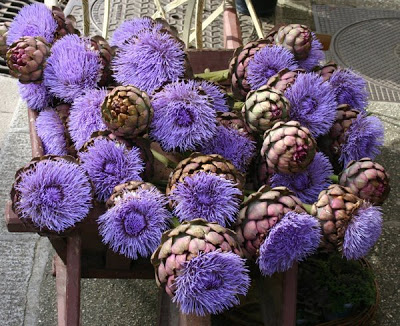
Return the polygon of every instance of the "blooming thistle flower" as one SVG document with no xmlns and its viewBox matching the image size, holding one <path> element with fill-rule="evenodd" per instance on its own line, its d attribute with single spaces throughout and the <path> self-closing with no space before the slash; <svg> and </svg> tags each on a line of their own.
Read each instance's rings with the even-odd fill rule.
<svg viewBox="0 0 400 326">
<path fill-rule="evenodd" d="M 339 160 L 346 166 L 352 160 L 358 161 L 362 158 L 367 157 L 373 159 L 380 153 L 379 147 L 383 145 L 384 135 L 384 128 L 382 123 L 379 118 L 372 116 L 368 116 L 364 113 L 360 113 L 352 122 L 345 135 L 346 139 L 345 143 L 341 147 Z"/>
<path fill-rule="evenodd" d="M 343 104 L 348 104 L 353 108 L 360 111 L 364 111 L 368 103 L 368 94 L 366 82 L 364 78 L 354 72 L 350 69 L 346 68 L 347 69 L 339 69 L 333 72 L 332 76 L 330 77 L 329 82 L 331 86 L 335 92 L 338 105 Z"/>
<path fill-rule="evenodd" d="M 260 255 L 257 260 L 260 270 L 263 275 L 271 275 L 276 272 L 283 272 L 289 269 L 297 261 L 301 261 L 318 249 L 321 236 L 321 232 L 318 220 L 312 216 L 307 214 L 300 214 L 292 211 L 285 214 L 283 218 L 270 231 L 268 236 L 260 248 Z"/>
<path fill-rule="evenodd" d="M 247 72 L 248 74 L 248 81 L 251 87 L 251 89 L 255 90 L 266 84 L 270 77 L 276 74 L 281 70 L 285 68 L 292 70 L 299 68 L 294 58 L 294 55 L 290 51 L 285 48 L 281 46 L 271 45 L 273 46 L 266 46 L 260 50 L 255 54 L 253 59 L 249 61 Z"/>
<path fill-rule="evenodd" d="M 45 154 L 60 155 L 67 155 L 67 151 L 65 133 L 65 129 L 62 121 L 57 113 L 54 109 L 47 109 L 40 112 L 35 122 L 36 129 L 37 133 L 43 144 Z"/>
<path fill-rule="evenodd" d="M 88 91 L 83 95 L 75 99 L 71 107 L 68 127 L 70 134 L 75 146 L 78 150 L 89 140 L 93 132 L 106 130 L 107 128 L 102 119 L 101 112 L 101 106 L 107 94 L 107 90 L 103 89 L 94 89 Z"/>
<path fill-rule="evenodd" d="M 163 26 L 155 21 L 149 17 L 144 17 L 140 18 L 136 18 L 123 22 L 114 32 L 111 39 L 110 44 L 111 46 L 124 47 L 125 42 L 129 41 L 132 37 L 137 37 L 141 32 L 146 31 L 160 31 Z"/>
<path fill-rule="evenodd" d="M 323 50 L 323 46 L 314 33 L 312 33 L 313 39 L 311 44 L 311 48 L 308 56 L 306 59 L 297 61 L 299 68 L 301 68 L 309 72 L 316 66 L 318 66 L 321 61 L 325 59 L 325 56 Z"/>
<path fill-rule="evenodd" d="M 104 214 L 100 216 L 98 220 L 99 226 L 99 232 L 103 239 L 104 243 L 109 245 L 113 251 L 120 253 L 132 259 L 136 259 L 140 256 L 145 257 L 149 256 L 157 247 L 160 243 L 162 234 L 167 228 L 167 223 L 171 216 L 168 210 L 165 208 L 168 202 L 165 196 L 155 187 L 148 189 L 139 189 L 133 192 L 126 192 L 118 202 Z"/>
<path fill-rule="evenodd" d="M 152 103 L 154 111 L 150 134 L 153 139 L 159 142 L 165 151 L 172 151 L 177 149 L 181 151 L 194 150 L 208 142 L 215 136 L 216 130 L 216 112 L 206 96 L 199 94 L 197 88 L 199 83 L 190 80 L 186 82 L 182 81 L 166 85 L 162 90 L 154 95 Z"/>
<path fill-rule="evenodd" d="M 227 112 L 229 111 L 229 107 L 228 107 L 226 95 L 222 92 L 220 87 L 213 83 L 205 80 L 204 81 L 200 81 L 198 84 L 198 88 L 200 92 L 200 94 L 204 94 L 207 96 L 213 107 L 217 112 Z"/>
<path fill-rule="evenodd" d="M 184 64 L 185 56 L 183 45 L 170 34 L 144 30 L 136 39 L 132 39 L 125 43 L 118 51 L 112 62 L 115 80 L 124 85 L 132 85 L 150 94 L 165 83 L 175 81 L 184 75 L 185 68 Z"/>
<path fill-rule="evenodd" d="M 314 73 L 306 73 L 304 74 L 299 74 L 295 82 L 284 94 L 291 104 L 290 113 L 290 119 L 292 120 L 299 121 L 301 125 L 309 129 L 313 136 L 316 137 L 327 133 L 335 121 L 337 104 L 335 100 L 335 93 L 328 83 L 324 83 L 322 77 L 320 77 Z"/>
<path fill-rule="evenodd" d="M 235 222 L 239 207 L 240 201 L 239 197 L 242 193 L 233 182 L 217 175 L 203 172 L 198 172 L 197 174 L 185 177 L 184 181 L 176 186 L 171 195 L 170 199 L 176 203 L 174 210 L 174 214 L 178 217 L 181 222 L 198 218 L 202 218 L 209 222 L 216 222 L 225 227 L 230 223 Z"/>
<path fill-rule="evenodd" d="M 53 231 L 61 232 L 81 221 L 86 217 L 92 205 L 92 188 L 89 179 L 80 166 L 74 163 L 63 160 L 43 160 L 35 164 L 33 169 L 29 169 L 23 172 L 19 176 L 20 181 L 16 183 L 15 188 L 19 193 L 19 199 L 16 203 L 16 210 L 21 218 L 26 219 L 31 219 L 34 224 L 41 229 L 46 228 Z"/>
<path fill-rule="evenodd" d="M 50 93 L 70 103 L 77 97 L 82 94 L 87 90 L 95 88 L 101 76 L 101 71 L 102 67 L 100 58 L 98 52 L 91 49 L 91 43 L 89 39 L 81 38 L 76 35 L 66 35 L 55 43 L 52 48 L 50 57 L 48 58 L 44 72 L 44 84 L 49 89 Z"/>
<path fill-rule="evenodd" d="M 18 81 L 19 92 L 22 99 L 26 101 L 29 108 L 39 111 L 43 109 L 47 108 L 51 100 L 51 97 L 43 83 L 38 84 L 34 83 L 23 84 Z"/>
<path fill-rule="evenodd" d="M 360 207 L 350 221 L 345 232 L 345 235 L 343 245 L 343 255 L 348 259 L 359 259 L 365 256 L 374 245 L 380 236 L 382 228 L 382 212 L 380 207 L 365 203 Z"/>
<path fill-rule="evenodd" d="M 323 153 L 317 153 L 309 166 L 302 172 L 291 174 L 276 173 L 272 176 L 271 181 L 272 187 L 284 186 L 291 190 L 302 202 L 309 204 L 314 203 L 318 198 L 319 193 L 324 189 L 325 189 L 332 183 L 329 177 L 333 174 L 333 168 L 328 158 Z"/>
<path fill-rule="evenodd" d="M 9 29 L 7 37 L 7 45 L 9 46 L 23 36 L 33 36 L 31 37 L 39 36 L 44 38 L 49 43 L 53 42 L 55 33 L 57 28 L 57 23 L 53 17 L 52 13 L 43 3 L 36 3 L 31 5 L 25 6 L 20 10 L 18 14 L 13 20 Z"/>
<path fill-rule="evenodd" d="M 204 145 L 200 147 L 200 151 L 204 154 L 218 154 L 231 161 L 236 168 L 242 172 L 245 172 L 256 152 L 255 142 L 251 140 L 239 131 L 232 128 L 227 128 L 223 126 L 218 126 L 216 135 Z"/>
<path fill-rule="evenodd" d="M 173 301 L 179 304 L 181 311 L 185 314 L 194 314 L 202 316 L 209 314 L 217 314 L 240 303 L 238 295 L 246 295 L 250 284 L 249 271 L 245 264 L 245 260 L 231 252 L 212 251 L 212 252 L 200 254 L 196 257 L 187 262 L 183 263 L 184 267 L 181 273 L 175 280 L 176 292 Z"/>
<path fill-rule="evenodd" d="M 140 173 L 144 170 L 144 165 L 140 155 L 140 150 L 134 147 L 130 150 L 123 144 L 104 139 L 96 139 L 92 146 L 88 147 L 87 151 L 78 153 L 81 162 L 81 166 L 87 171 L 94 186 L 97 200 L 104 201 L 110 196 L 115 186 L 122 183 L 133 180 L 141 180 Z"/>
</svg>

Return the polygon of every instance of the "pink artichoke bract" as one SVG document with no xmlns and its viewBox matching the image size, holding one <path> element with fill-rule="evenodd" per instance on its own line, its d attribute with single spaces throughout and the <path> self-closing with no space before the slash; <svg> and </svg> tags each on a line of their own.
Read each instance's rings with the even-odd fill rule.
<svg viewBox="0 0 400 326">
<path fill-rule="evenodd" d="M 312 36 L 311 30 L 307 26 L 298 24 L 290 24 L 285 26 L 280 27 L 278 31 L 275 35 L 274 40 L 275 44 L 280 45 L 286 48 L 294 54 L 297 60 L 303 60 L 307 58 L 311 50 Z"/>
</svg>

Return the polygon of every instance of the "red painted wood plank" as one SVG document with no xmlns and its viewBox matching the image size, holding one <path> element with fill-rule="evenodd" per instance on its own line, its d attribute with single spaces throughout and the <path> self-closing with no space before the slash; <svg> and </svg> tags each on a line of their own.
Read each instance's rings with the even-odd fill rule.
<svg viewBox="0 0 400 326">
<path fill-rule="evenodd" d="M 282 317 L 282 325 L 287 326 L 292 326 L 296 324 L 296 312 L 297 290 L 297 281 L 298 265 L 299 264 L 295 263 L 292 268 L 284 273 L 283 286 L 283 295 L 282 310 L 283 308 Z"/>
<path fill-rule="evenodd" d="M 228 8 L 228 7 L 224 9 L 223 17 L 224 39 L 224 47 L 227 49 L 235 49 L 243 44 L 242 39 L 242 35 L 239 21 L 236 12 L 236 8 L 232 7 Z"/>
</svg>

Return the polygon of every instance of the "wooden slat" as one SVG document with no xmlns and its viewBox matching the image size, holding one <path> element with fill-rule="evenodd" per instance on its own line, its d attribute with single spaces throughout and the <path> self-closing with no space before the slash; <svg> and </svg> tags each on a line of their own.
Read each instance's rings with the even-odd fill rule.
<svg viewBox="0 0 400 326">
<path fill-rule="evenodd" d="M 284 273 L 283 284 L 283 299 L 282 310 L 283 308 L 282 317 L 282 325 L 287 326 L 294 326 L 296 323 L 296 312 L 297 290 L 297 281 L 298 265 L 299 264 L 295 263 L 292 268 Z"/>
<path fill-rule="evenodd" d="M 108 269 L 129 270 L 132 260 L 123 255 L 116 253 L 110 249 L 107 249 L 106 256 L 106 264 L 105 268 Z"/>
<path fill-rule="evenodd" d="M 191 315 L 187 315 L 180 313 L 179 316 L 179 326 L 211 326 L 211 319 L 210 315 L 202 316 Z"/>
<path fill-rule="evenodd" d="M 57 310 L 58 322 L 58 326 L 66 326 L 66 286 L 67 272 L 65 263 L 61 259 L 60 257 L 56 256 L 55 258 L 56 280 L 57 302 Z"/>
<path fill-rule="evenodd" d="M 28 109 L 29 128 L 30 132 L 30 137 L 32 152 L 32 157 L 35 157 L 44 155 L 44 152 L 42 143 L 36 132 L 35 121 L 38 115 L 38 112 L 31 109 Z"/>
<path fill-rule="evenodd" d="M 233 49 L 223 49 L 219 50 L 205 49 L 199 51 L 188 49 L 187 53 L 194 73 L 203 73 L 206 68 L 210 69 L 210 71 L 215 71 L 219 70 L 228 69 L 229 62 L 233 55 Z"/>
</svg>

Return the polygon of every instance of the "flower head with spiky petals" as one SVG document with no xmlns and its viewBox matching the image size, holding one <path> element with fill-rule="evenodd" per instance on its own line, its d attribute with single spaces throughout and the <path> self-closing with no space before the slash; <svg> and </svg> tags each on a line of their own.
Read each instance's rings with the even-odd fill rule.
<svg viewBox="0 0 400 326">
<path fill-rule="evenodd" d="M 165 83 L 175 81 L 179 78 L 183 77 L 185 69 L 184 63 L 185 61 L 185 53 L 182 44 L 169 33 L 143 30 L 137 38 L 129 40 L 119 50 L 114 58 L 112 63 L 114 72 L 114 77 L 116 81 L 124 85 L 132 85 L 150 94 Z"/>
<path fill-rule="evenodd" d="M 173 301 L 179 304 L 180 310 L 185 314 L 194 314 L 202 316 L 208 314 L 217 314 L 240 303 L 238 295 L 246 295 L 250 284 L 249 271 L 245 264 L 245 260 L 231 252 L 223 253 L 219 251 L 214 251 L 201 254 L 185 263 L 182 271 L 175 281 L 176 291 Z"/>
<path fill-rule="evenodd" d="M 141 32 L 146 31 L 160 31 L 163 26 L 159 23 L 155 22 L 154 20 L 149 17 L 141 17 L 125 21 L 115 30 L 110 41 L 110 46 L 124 47 L 125 42 L 129 41 L 132 37 L 137 37 Z"/>
<path fill-rule="evenodd" d="M 295 262 L 304 260 L 308 256 L 316 251 L 320 243 L 321 233 L 318 220 L 313 216 L 306 214 L 299 214 L 295 212 L 287 212 L 284 216 L 271 230 L 266 239 L 260 248 L 260 255 L 257 260 L 260 270 L 263 275 L 271 275 L 277 272 L 284 272 L 291 268 Z"/>
<path fill-rule="evenodd" d="M 222 126 L 218 126 L 216 136 L 204 145 L 200 147 L 200 151 L 205 154 L 218 154 L 231 161 L 238 170 L 245 172 L 252 159 L 256 153 L 256 149 L 255 142 L 251 140 L 239 131 L 235 129 Z"/>
<path fill-rule="evenodd" d="M 374 245 L 380 236 L 382 228 L 382 213 L 381 208 L 364 202 L 363 206 L 359 208 L 349 223 L 346 230 L 343 245 L 343 255 L 348 259 L 359 259 L 365 256 Z"/>
<path fill-rule="evenodd" d="M 94 89 L 88 91 L 83 95 L 75 99 L 71 107 L 68 126 L 69 132 L 76 148 L 79 150 L 90 138 L 93 132 L 98 131 L 106 130 L 107 128 L 103 121 L 101 113 L 101 106 L 107 94 L 107 90 L 103 89 Z"/>
<path fill-rule="evenodd" d="M 362 158 L 367 157 L 373 159 L 380 153 L 379 147 L 383 145 L 384 135 L 384 128 L 382 123 L 379 118 L 372 116 L 368 116 L 364 113 L 359 113 L 346 132 L 346 142 L 341 146 L 340 153 L 340 161 L 346 166 L 352 160 L 358 161 Z"/>
<path fill-rule="evenodd" d="M 329 82 L 335 92 L 338 105 L 343 104 L 348 104 L 354 109 L 361 111 L 365 111 L 365 107 L 367 106 L 368 102 L 368 94 L 367 87 L 365 79 L 347 67 L 346 69 L 339 69 L 333 72 L 332 76 L 330 77 Z"/>
<path fill-rule="evenodd" d="M 43 144 L 45 154 L 60 155 L 67 155 L 67 151 L 65 133 L 65 128 L 62 121 L 57 113 L 54 109 L 47 109 L 40 112 L 35 122 L 36 129 L 37 133 Z"/>
<path fill-rule="evenodd" d="M 233 182 L 217 175 L 203 172 L 199 172 L 192 176 L 187 176 L 182 183 L 178 184 L 171 194 L 171 198 L 176 204 L 174 210 L 174 214 L 178 217 L 181 222 L 198 218 L 202 218 L 209 222 L 216 222 L 225 227 L 230 223 L 235 222 L 239 207 L 240 201 L 239 197 L 242 193 Z"/>
<path fill-rule="evenodd" d="M 272 176 L 271 181 L 272 187 L 284 186 L 291 190 L 302 202 L 309 204 L 314 203 L 318 198 L 320 192 L 328 187 L 332 183 L 329 177 L 333 174 L 333 168 L 328 158 L 323 153 L 317 153 L 312 161 L 305 171 L 292 174 L 277 173 Z"/>
<path fill-rule="evenodd" d="M 29 108 L 39 111 L 44 109 L 49 106 L 51 100 L 51 96 L 46 88 L 43 83 L 37 84 L 33 83 L 23 84 L 18 81 L 19 92 L 22 99 L 26 101 Z"/>
<path fill-rule="evenodd" d="M 140 156 L 140 150 L 135 147 L 129 150 L 124 144 L 105 139 L 96 139 L 91 147 L 90 145 L 86 151 L 78 153 L 81 162 L 81 166 L 87 171 L 94 185 L 96 197 L 99 201 L 104 201 L 109 198 L 115 186 L 128 181 L 136 180 L 141 181 L 140 173 L 144 170 L 144 164 Z"/>
<path fill-rule="evenodd" d="M 227 103 L 227 99 L 226 95 L 222 92 L 221 88 L 215 84 L 211 82 L 205 80 L 200 82 L 199 81 L 198 87 L 199 91 L 205 93 L 212 105 L 215 110 L 219 112 L 227 112 L 229 111 L 229 107 Z"/>
<path fill-rule="evenodd" d="M 197 88 L 199 83 L 191 80 L 189 81 L 181 81 L 166 85 L 162 90 L 154 95 L 152 103 L 154 110 L 154 116 L 152 122 L 150 135 L 155 140 L 159 142 L 165 151 L 181 150 L 179 151 L 194 150 L 199 146 L 203 145 L 208 142 L 215 136 L 216 130 L 216 112 L 206 96 L 199 93 Z"/>
<path fill-rule="evenodd" d="M 255 54 L 253 59 L 249 61 L 247 70 L 248 76 L 248 81 L 251 87 L 251 89 L 256 90 L 262 86 L 266 85 L 269 78 L 276 74 L 281 70 L 287 68 L 291 70 L 297 69 L 298 67 L 293 55 L 290 51 L 285 48 L 281 46 L 272 45 L 270 46 L 266 46 L 260 50 Z"/>
<path fill-rule="evenodd" d="M 51 50 L 51 54 L 47 61 L 44 71 L 44 84 L 49 90 L 51 94 L 64 100 L 70 104 L 75 98 L 82 94 L 87 90 L 95 88 L 100 79 L 102 66 L 100 57 L 97 51 L 91 49 L 91 43 L 89 39 L 81 38 L 76 35 L 66 35 L 55 43 Z"/>
<path fill-rule="evenodd" d="M 325 60 L 325 55 L 323 51 L 323 46 L 314 33 L 312 33 L 313 41 L 312 39 L 311 48 L 308 56 L 306 59 L 297 61 L 299 68 L 301 68 L 309 72 L 315 67 L 319 65 L 321 61 Z"/>
<path fill-rule="evenodd" d="M 23 36 L 42 37 L 49 43 L 53 42 L 55 33 L 57 28 L 57 23 L 53 17 L 52 13 L 43 3 L 35 3 L 31 5 L 24 6 L 13 20 L 7 34 L 7 45 L 9 46 Z"/>
<path fill-rule="evenodd" d="M 290 119 L 292 120 L 299 121 L 301 125 L 309 129 L 313 136 L 315 137 L 326 134 L 330 129 L 334 122 L 336 117 L 336 112 L 337 104 L 335 100 L 335 93 L 328 83 L 324 83 L 322 77 L 321 77 L 314 73 L 306 73 L 302 74 L 299 74 L 296 80 L 290 88 L 284 94 L 290 103 Z"/>
<path fill-rule="evenodd" d="M 170 212 L 166 209 L 167 201 L 166 197 L 155 187 L 148 189 L 139 189 L 134 192 L 126 192 L 118 202 L 104 214 L 100 216 L 98 220 L 99 226 L 99 232 L 103 239 L 103 242 L 111 247 L 113 251 L 124 255 L 131 259 L 136 259 L 140 256 L 145 257 L 149 256 L 157 247 L 160 243 L 162 234 L 167 228 L 168 221 L 171 217 Z"/>
<path fill-rule="evenodd" d="M 20 181 L 14 186 L 20 195 L 20 199 L 16 204 L 16 208 L 20 216 L 23 218 L 31 219 L 34 224 L 41 229 L 46 228 L 53 231 L 61 232 L 74 225 L 86 217 L 92 205 L 92 188 L 89 179 L 80 166 L 74 163 L 61 160 L 56 161 L 48 160 L 44 160 L 37 163 L 34 168 L 23 172 L 20 176 Z"/>
</svg>

